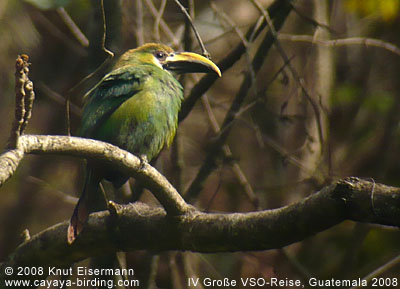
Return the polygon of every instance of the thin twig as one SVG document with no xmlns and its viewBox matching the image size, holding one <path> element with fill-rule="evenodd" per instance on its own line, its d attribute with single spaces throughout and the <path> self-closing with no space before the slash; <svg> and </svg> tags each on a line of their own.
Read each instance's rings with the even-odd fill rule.
<svg viewBox="0 0 400 289">
<path fill-rule="evenodd" d="M 271 79 L 264 88 L 256 93 L 256 98 L 249 103 L 245 106 L 241 108 L 235 116 L 235 117 L 239 117 L 240 116 L 251 108 L 259 102 L 261 98 L 266 92 L 266 91 L 271 84 L 277 79 L 280 74 L 284 72 L 285 67 L 287 66 L 289 62 L 285 62 L 281 67 L 273 76 Z M 295 57 L 293 56 L 288 60 L 290 61 Z"/>
<path fill-rule="evenodd" d="M 245 48 L 247 49 L 249 45 L 249 41 L 247 40 L 245 36 L 242 32 L 230 17 L 222 10 L 212 1 L 209 4 L 213 11 L 225 21 L 230 27 L 231 31 L 234 31 L 242 42 Z"/>
<path fill-rule="evenodd" d="M 71 132 L 70 119 L 71 119 L 70 114 L 70 94 L 67 94 L 67 96 L 65 100 L 65 123 L 67 131 L 67 135 L 70 136 L 71 136 Z"/>
<path fill-rule="evenodd" d="M 85 36 L 81 30 L 72 19 L 68 13 L 64 8 L 65 7 L 60 7 L 58 8 L 57 9 L 57 13 L 58 13 L 65 24 L 80 44 L 84 47 L 88 47 L 89 45 L 89 41 L 86 36 Z"/>
<path fill-rule="evenodd" d="M 225 158 L 233 160 L 232 169 L 236 177 L 243 188 L 245 193 L 250 201 L 258 211 L 259 207 L 259 200 L 247 178 L 237 161 L 233 159 L 233 154 L 229 146 L 226 143 L 222 148 Z M 220 127 L 213 112 L 210 104 L 207 95 L 202 95 L 202 101 L 203 105 L 207 113 L 208 118 L 212 128 L 215 134 L 220 134 Z"/>
<path fill-rule="evenodd" d="M 88 53 L 86 49 L 80 45 L 73 41 L 64 32 L 45 16 L 44 15 L 42 11 L 32 11 L 32 16 L 36 21 L 38 23 L 46 30 L 57 39 L 61 41 L 62 44 L 66 46 L 66 50 L 67 49 L 82 57 L 86 57 Z"/>
<path fill-rule="evenodd" d="M 14 122 L 12 128 L 12 132 L 9 143 L 11 148 L 15 148 L 18 142 L 18 138 L 20 135 L 25 113 L 25 99 L 26 95 L 25 88 L 25 84 L 28 79 L 28 74 L 29 70 L 28 66 L 28 62 L 29 56 L 22 54 L 24 55 L 18 55 L 16 62 L 15 81 L 15 91 L 16 95 L 15 112 L 15 117 Z"/>
<path fill-rule="evenodd" d="M 261 134 L 262 140 L 264 144 L 266 144 L 279 154 L 282 158 L 286 160 L 286 158 L 288 162 L 304 171 L 308 171 L 310 173 L 307 169 L 298 158 L 294 157 L 292 152 L 289 152 L 284 149 L 283 146 L 272 138 L 264 134 Z"/>
<path fill-rule="evenodd" d="M 302 18 L 309 22 L 314 26 L 317 27 L 321 27 L 327 30 L 331 33 L 336 34 L 336 31 L 335 31 L 328 25 L 321 23 L 299 11 L 299 9 L 292 4 L 289 5 L 291 5 L 294 12 Z"/>
<path fill-rule="evenodd" d="M 190 23 L 188 19 L 185 19 L 184 31 L 183 36 L 183 47 L 184 51 L 192 51 L 193 49 L 193 42 L 192 31 Z M 195 12 L 194 3 L 195 2 L 186 0 L 187 5 L 188 7 L 189 13 L 194 20 L 195 17 Z"/>
<path fill-rule="evenodd" d="M 213 192 L 211 195 L 211 196 L 207 202 L 207 204 L 204 209 L 203 211 L 206 213 L 208 213 L 212 204 L 220 189 L 222 185 L 223 174 L 224 170 L 223 166 L 219 171 L 218 181 L 216 186 L 213 187 Z"/>
<path fill-rule="evenodd" d="M 178 5 L 185 16 L 189 22 L 195 34 L 197 41 L 198 41 L 202 51 L 203 56 L 210 58 L 210 54 L 209 53 L 206 49 L 202 40 L 199 33 L 196 28 L 191 17 L 184 6 L 181 4 L 179 0 L 174 0 L 177 5 Z"/>
<path fill-rule="evenodd" d="M 16 96 L 15 113 L 15 118 L 12 127 L 8 145 L 8 149 L 16 148 L 18 142 L 18 138 L 22 135 L 31 116 L 32 107 L 35 96 L 33 89 L 33 84 L 28 77 L 29 73 L 29 59 L 28 55 L 23 54 L 18 56 L 16 60 L 15 73 L 15 92 Z"/>
<path fill-rule="evenodd" d="M 135 31 L 136 35 L 136 39 L 137 43 L 139 46 L 144 44 L 145 43 L 144 36 L 144 27 L 143 18 L 144 20 L 143 13 L 143 1 L 141 0 L 136 0 L 136 27 Z"/>
<path fill-rule="evenodd" d="M 43 93 L 56 103 L 63 106 L 65 105 L 65 97 L 53 90 L 47 85 L 44 83 L 40 82 L 37 87 Z M 70 112 L 77 117 L 81 117 L 82 112 L 80 107 L 72 103 L 70 103 Z"/>
<path fill-rule="evenodd" d="M 219 41 L 223 40 L 223 38 L 232 33 L 235 33 L 235 29 L 233 28 L 229 28 L 224 31 L 216 36 L 206 40 L 206 41 L 203 42 L 206 44 L 210 44 Z M 250 26 L 248 25 L 239 25 L 238 28 L 244 28 Z M 199 45 L 197 45 L 193 47 L 195 48 L 199 48 Z M 247 39 L 246 40 L 247 42 Z"/>
<path fill-rule="evenodd" d="M 31 117 L 32 113 L 33 104 L 35 97 L 35 93 L 33 89 L 33 82 L 30 80 L 28 78 L 24 85 L 24 89 L 26 94 L 25 97 L 25 113 L 23 117 L 23 121 L 20 130 L 20 135 L 22 135 Z"/>
<path fill-rule="evenodd" d="M 216 168 L 217 164 L 216 160 L 217 160 L 223 146 L 229 134 L 230 130 L 227 126 L 231 126 L 232 122 L 235 118 L 235 114 L 239 111 L 250 88 L 252 82 L 250 73 L 247 73 L 226 115 L 221 128 L 221 132 L 213 144 L 204 162 L 195 178 L 192 182 L 185 195 L 185 199 L 188 201 L 193 201 L 197 196 L 203 186 L 204 182 L 211 172 Z M 262 66 L 269 51 L 274 42 L 275 38 L 270 31 L 268 31 L 258 48 L 252 62 L 252 67 L 256 75 Z M 281 28 L 291 10 L 290 6 L 283 0 L 282 6 L 274 20 L 278 29 Z"/>
<path fill-rule="evenodd" d="M 78 201 L 78 198 L 72 196 L 67 194 L 66 193 L 55 188 L 50 184 L 42 179 L 39 178 L 34 176 L 28 176 L 26 180 L 32 184 L 33 184 L 37 185 L 50 192 L 51 192 L 52 196 L 57 195 L 63 202 L 75 205 Z"/>
<path fill-rule="evenodd" d="M 182 273 L 181 262 L 178 262 L 178 259 L 183 259 L 183 254 L 187 253 L 185 252 L 181 252 L 173 251 L 168 253 L 168 259 L 169 261 L 168 266 L 170 271 L 172 287 L 175 289 L 184 289 L 188 287 L 184 285 L 187 282 L 183 282 Z M 184 278 L 186 279 L 193 278 L 194 275 L 185 275 Z M 198 284 L 194 287 L 197 289 L 201 289 L 202 287 Z M 156 287 L 150 287 L 152 288 L 148 288 L 148 289 L 152 289 Z"/>
<path fill-rule="evenodd" d="M 144 269 L 144 276 L 142 276 L 140 284 L 141 285 L 140 287 L 144 289 L 150 289 L 157 288 L 156 283 L 157 273 L 159 262 L 159 256 L 157 253 L 150 251 L 146 251 L 144 258 L 144 261 L 143 259 L 140 267 Z"/>
<path fill-rule="evenodd" d="M 104 0 L 101 0 L 100 2 L 102 15 L 103 27 L 103 31 L 102 44 L 101 42 L 102 47 L 101 47 L 103 51 L 105 51 L 108 55 L 109 59 L 114 57 L 114 53 L 106 48 L 105 43 L 106 42 L 107 30 L 106 18 L 104 6 Z"/>
<path fill-rule="evenodd" d="M 245 37 L 241 31 L 230 17 L 223 11 L 213 2 L 210 2 L 210 6 L 215 12 L 218 15 L 234 30 L 242 42 L 245 48 L 245 56 L 248 70 L 249 70 L 252 82 L 251 87 L 253 87 L 253 93 L 255 97 L 257 94 L 257 89 L 255 85 L 256 81 L 256 76 L 251 64 L 251 58 L 249 52 L 248 53 L 250 43 Z"/>
<path fill-rule="evenodd" d="M 255 130 L 256 135 L 259 134 L 262 144 L 266 143 L 268 145 L 291 163 L 302 170 L 306 170 L 299 160 L 294 157 L 290 155 L 290 153 L 281 148 L 283 147 L 277 143 L 271 138 L 259 132 L 258 127 L 249 126 Z M 256 208 L 260 207 L 259 206 L 259 201 L 255 193 L 245 175 L 236 161 L 234 161 L 232 167 L 233 170 L 240 183 L 243 187 L 247 196 Z M 207 95 L 203 95 L 202 100 L 204 106 L 206 110 L 208 116 L 212 127 L 215 133 L 221 133 L 219 125 L 212 111 Z M 244 107 L 239 110 L 235 115 L 235 119 L 243 119 L 239 117 L 245 112 L 258 103 L 259 100 L 263 93 L 259 91 L 257 98 Z M 228 145 L 226 143 L 222 148 L 225 158 L 232 159 L 232 154 Z M 266 86 L 265 90 L 277 77 L 283 70 L 288 63 L 285 63 L 274 75 Z M 293 57 L 289 59 L 290 61 Z"/>
<path fill-rule="evenodd" d="M 106 19 L 104 7 L 104 0 L 100 0 L 100 6 L 102 14 L 103 28 L 103 34 L 102 39 L 101 48 L 107 55 L 107 57 L 101 65 L 94 71 L 85 77 L 70 89 L 65 100 L 65 102 L 66 112 L 65 110 L 66 119 L 67 135 L 71 136 L 70 125 L 70 98 L 73 93 L 84 83 L 88 80 L 90 79 L 105 67 L 114 56 L 114 53 L 106 48 L 105 46 L 106 36 Z"/>
<path fill-rule="evenodd" d="M 159 29 L 160 31 L 160 22 L 164 13 L 167 1 L 166 0 L 162 0 L 160 6 L 160 8 L 157 14 L 157 16 L 154 23 L 154 32 L 155 36 L 154 36 L 157 42 L 161 42 L 160 34 Z"/>
<path fill-rule="evenodd" d="M 310 35 L 298 35 L 284 34 L 280 33 L 277 37 L 281 40 L 286 40 L 296 42 L 306 42 L 319 45 L 330 47 L 336 47 L 352 45 L 362 45 L 368 47 L 375 47 L 379 48 L 384 49 L 393 53 L 400 56 L 400 48 L 394 44 L 381 40 L 372 38 L 354 37 L 339 39 L 326 40 L 318 39 Z"/>
<path fill-rule="evenodd" d="M 280 248 L 279 251 L 285 259 L 286 259 L 293 269 L 295 269 L 300 275 L 304 281 L 307 280 L 308 280 L 314 276 L 314 274 L 310 273 L 308 269 L 286 248 Z"/>
<path fill-rule="evenodd" d="M 315 100 L 312 98 L 307 89 L 303 78 L 300 77 L 295 69 L 289 62 L 289 58 L 283 48 L 278 39 L 278 34 L 273 23 L 269 14 L 268 10 L 264 9 L 261 5 L 257 0 L 249 0 L 262 14 L 267 22 L 272 35 L 275 39 L 274 43 L 279 53 L 284 60 L 284 61 L 289 63 L 288 68 L 296 82 L 298 83 L 304 95 L 311 105 L 312 108 L 315 115 L 318 132 L 319 141 L 321 144 L 321 151 L 324 147 L 322 144 L 324 144 L 323 128 L 322 127 L 319 107 Z M 289 6 L 293 7 L 292 5 Z"/>
<path fill-rule="evenodd" d="M 182 190 L 184 166 L 185 166 L 183 155 L 183 151 L 181 134 L 179 130 L 177 132 L 171 148 L 171 153 L 170 155 L 171 159 L 172 171 L 172 175 L 173 185 L 180 191 Z M 185 18 L 184 24 L 183 43 L 183 47 L 184 51 L 192 51 L 192 42 L 193 44 L 192 30 L 189 21 Z M 185 75 L 180 75 L 180 81 L 183 85 L 184 89 L 184 94 L 186 94 L 186 90 L 188 86 L 189 78 Z M 190 15 L 194 18 L 194 3 L 191 1 L 186 1 L 189 11 Z"/>
<path fill-rule="evenodd" d="M 258 103 L 255 101 L 242 108 L 239 112 L 235 114 L 235 120 L 239 120 L 243 122 L 249 128 L 254 130 L 257 139 L 263 148 L 266 144 L 280 155 L 283 159 L 287 159 L 288 162 L 302 170 L 307 171 L 309 175 L 311 172 L 305 167 L 304 167 L 300 160 L 293 156 L 293 152 L 286 151 L 277 141 L 261 132 L 258 126 L 253 123 L 249 123 L 248 121 L 241 117 L 241 114 L 251 107 Z M 226 127 L 229 128 L 233 123 Z M 294 150 L 297 151 L 298 149 Z"/>
<path fill-rule="evenodd" d="M 381 266 L 376 269 L 366 276 L 360 279 L 363 279 L 361 280 L 371 281 L 372 279 L 381 275 L 385 272 L 389 270 L 400 263 L 400 255 L 397 256 L 388 262 Z M 362 288 L 359 286 L 354 286 L 349 289 L 351 289 Z"/>
<path fill-rule="evenodd" d="M 169 27 L 169 26 L 161 17 L 160 21 L 160 25 L 161 29 L 173 44 L 173 46 L 178 47 L 179 47 L 180 41 L 175 35 Z M 150 11 L 155 20 L 157 17 L 157 10 L 156 8 L 151 0 L 145 0 L 145 2 L 148 7 Z"/>
<path fill-rule="evenodd" d="M 192 89 L 189 95 L 186 97 L 179 114 L 179 122 L 185 119 L 194 106 L 196 102 L 214 83 L 218 78 L 218 76 L 213 74 L 206 74 Z M 239 42 L 236 47 L 232 49 L 230 53 L 220 61 L 217 64 L 220 69 L 222 73 L 231 68 L 241 57 L 245 53 L 246 49 L 243 44 L 243 42 Z M 263 16 L 260 16 L 257 20 L 246 32 L 245 37 L 249 43 L 256 39 L 258 35 L 262 32 L 266 25 L 266 22 Z M 275 0 L 268 8 L 269 13 L 273 18 L 277 15 L 283 10 L 285 10 L 289 2 L 280 0 Z"/>
</svg>

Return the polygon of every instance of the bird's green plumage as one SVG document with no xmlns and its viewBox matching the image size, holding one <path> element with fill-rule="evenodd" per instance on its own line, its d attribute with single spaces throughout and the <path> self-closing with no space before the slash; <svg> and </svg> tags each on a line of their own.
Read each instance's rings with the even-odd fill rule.
<svg viewBox="0 0 400 289">
<path fill-rule="evenodd" d="M 182 87 L 172 74 L 146 59 L 151 56 L 154 48 L 150 46 L 142 51 L 131 51 L 131 59 L 123 58 L 116 64 L 116 68 L 106 75 L 96 87 L 89 92 L 83 114 L 80 135 L 109 142 L 138 155 L 146 155 L 148 160 L 153 159 L 160 151 L 165 144 L 170 144 L 175 134 L 177 123 L 177 119 L 183 97 L 183 91 Z"/>
<path fill-rule="evenodd" d="M 135 49 L 129 50 L 121 56 L 109 73 L 92 89 L 86 95 L 80 131 L 80 136 L 105 141 L 120 147 L 140 157 L 145 156 L 148 161 L 152 160 L 161 150 L 165 144 L 169 145 L 173 140 L 177 126 L 178 115 L 183 97 L 183 88 L 170 71 L 175 71 L 179 73 L 192 72 L 204 72 L 213 71 L 220 75 L 220 71 L 216 65 L 209 60 L 197 54 L 188 52 L 176 53 L 169 47 L 159 44 L 147 44 Z M 72 216 L 68 230 L 68 242 L 72 243 L 83 227 L 90 212 L 104 208 L 105 202 L 99 196 L 99 182 L 104 178 L 110 180 L 117 187 L 123 184 L 128 178 L 116 170 L 96 161 L 88 161 L 85 185 L 81 196 Z"/>
</svg>

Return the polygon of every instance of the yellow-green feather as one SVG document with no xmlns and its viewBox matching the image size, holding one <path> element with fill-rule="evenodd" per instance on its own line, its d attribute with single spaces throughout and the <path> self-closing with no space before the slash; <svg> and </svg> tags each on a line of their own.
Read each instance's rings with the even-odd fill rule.
<svg viewBox="0 0 400 289">
<path fill-rule="evenodd" d="M 164 45 L 149 44 L 129 51 L 122 55 L 114 67 L 85 97 L 86 102 L 83 113 L 80 131 L 81 136 L 102 140 L 111 143 L 140 156 L 146 155 L 148 160 L 153 159 L 160 151 L 165 144 L 169 145 L 172 141 L 176 131 L 178 114 L 183 96 L 183 89 L 179 82 L 169 72 L 164 70 L 153 55 L 160 50 L 169 53 L 173 51 Z M 114 169 L 106 167 L 102 164 L 95 161 L 88 161 L 85 185 L 81 196 L 72 216 L 68 230 L 68 242 L 73 242 L 82 229 L 90 212 L 103 209 L 104 201 L 98 203 L 98 184 L 104 178 L 110 180 L 117 187 L 123 184 L 128 178 Z"/>
<path fill-rule="evenodd" d="M 155 63 L 154 53 L 159 46 L 149 45 L 139 50 L 130 50 L 122 56 L 113 69 L 88 95 L 82 118 L 81 135 L 84 136 L 109 142 L 138 155 L 146 155 L 149 161 L 155 157 L 165 144 L 169 145 L 172 141 L 176 131 L 178 114 L 183 96 L 182 87 L 173 75 Z"/>
</svg>

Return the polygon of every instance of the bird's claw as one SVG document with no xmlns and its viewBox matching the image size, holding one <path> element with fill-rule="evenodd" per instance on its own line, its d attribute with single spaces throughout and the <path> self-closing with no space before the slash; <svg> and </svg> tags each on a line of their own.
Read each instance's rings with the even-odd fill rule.
<svg viewBox="0 0 400 289">
<path fill-rule="evenodd" d="M 147 163 L 148 165 L 148 160 L 146 155 L 143 154 L 139 156 L 140 162 L 140 169 L 143 169 L 144 168 Z"/>
</svg>

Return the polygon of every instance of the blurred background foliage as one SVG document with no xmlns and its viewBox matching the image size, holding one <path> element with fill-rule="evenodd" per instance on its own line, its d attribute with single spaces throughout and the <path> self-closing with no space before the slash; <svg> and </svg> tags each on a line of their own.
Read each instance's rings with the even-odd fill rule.
<svg viewBox="0 0 400 289">
<path fill-rule="evenodd" d="M 400 53 L 390 45 L 400 46 L 400 2 L 396 0 L 333 0 L 298 0 L 279 34 L 279 40 L 290 59 L 290 63 L 305 82 L 305 89 L 318 105 L 320 132 L 310 104 L 276 48 L 271 49 L 248 94 L 242 109 L 236 116 L 227 143 L 233 155 L 218 160 L 218 168 L 208 177 L 195 205 L 207 211 L 244 212 L 256 210 L 254 199 L 263 210 L 284 206 L 311 194 L 334 179 L 349 176 L 357 176 L 400 187 L 400 81 Z M 1 0 L 0 5 L 0 117 L 0 141 L 5 147 L 12 123 L 14 107 L 14 64 L 17 54 L 27 53 L 32 63 L 30 77 L 35 83 L 36 99 L 27 133 L 44 134 L 66 134 L 65 97 L 71 98 L 71 133 L 75 134 L 78 126 L 82 95 L 96 82 L 100 75 L 72 89 L 79 82 L 103 63 L 107 56 L 101 48 L 102 23 L 98 0 Z M 308 280 L 310 276 L 322 278 L 356 278 L 363 277 L 399 254 L 399 231 L 393 228 L 345 222 L 329 230 L 280 250 L 211 254 L 165 252 L 159 255 L 154 288 L 185 288 L 188 277 L 198 276 L 215 278 L 272 277 Z M 20 233 L 27 227 L 32 235 L 70 217 L 78 194 L 82 186 L 82 160 L 56 156 L 27 156 L 12 179 L 1 188 L 0 217 L 0 260 L 4 260 L 20 242 Z M 225 73 L 196 105 L 187 118 L 180 124 L 177 139 L 172 148 L 163 152 L 156 165 L 183 194 L 195 176 L 216 136 L 211 110 L 217 123 L 221 123 L 249 67 L 244 55 L 234 66 Z M 200 52 L 198 44 L 185 27 L 185 19 L 174 1 L 148 0 L 106 0 L 107 35 L 106 47 L 117 55 L 144 42 L 162 42 L 180 50 L 187 49 Z M 243 34 L 261 15 L 250 0 L 213 0 L 201 1 L 188 0 L 181 3 L 190 8 L 196 26 L 214 61 L 222 60 L 241 39 L 237 29 Z M 145 265 L 148 257 L 145 252 L 130 252 L 126 254 L 127 265 L 137 271 L 137 278 L 145 278 L 150 268 Z M 357 37 L 357 41 L 344 41 L 342 45 L 325 45 L 321 42 L 299 41 L 295 35 L 308 35 L 310 40 L 348 39 Z M 399 277 L 400 269 L 399 265 L 383 271 L 383 277 Z M 184 78 L 186 94 L 201 75 Z M 252 58 L 261 40 L 248 44 L 248 57 Z M 382 40 L 377 46 L 362 45 L 367 37 Z M 156 204 L 150 193 L 144 193 L 140 201 Z M 237 176 L 237 167 L 247 180 L 247 191 Z M 258 0 L 265 8 L 272 1 Z M 249 186 L 254 193 L 253 202 L 249 196 Z M 315 25 L 315 20 L 324 25 Z"/>
</svg>

